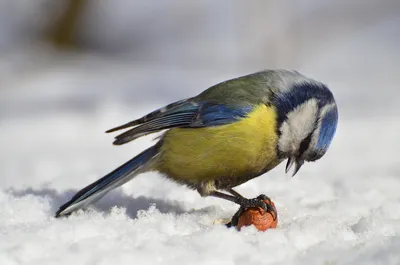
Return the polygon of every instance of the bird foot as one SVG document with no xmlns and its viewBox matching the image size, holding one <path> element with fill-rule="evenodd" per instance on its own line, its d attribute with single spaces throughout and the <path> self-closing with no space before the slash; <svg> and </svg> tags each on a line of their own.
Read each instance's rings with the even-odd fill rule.
<svg viewBox="0 0 400 265">
<path fill-rule="evenodd" d="M 267 196 L 263 194 L 262 194 L 257 197 L 252 199 L 240 198 L 238 198 L 238 204 L 240 204 L 240 208 L 238 210 L 233 216 L 231 222 L 225 225 L 228 227 L 232 227 L 232 226 L 236 227 L 238 224 L 239 218 L 242 214 L 247 208 L 257 208 L 255 207 L 261 208 L 264 212 L 263 214 L 267 213 L 271 213 L 271 214 L 274 218 L 274 220 L 276 220 L 277 212 L 271 204 L 271 199 Z M 264 202 L 267 201 L 268 203 Z"/>
</svg>

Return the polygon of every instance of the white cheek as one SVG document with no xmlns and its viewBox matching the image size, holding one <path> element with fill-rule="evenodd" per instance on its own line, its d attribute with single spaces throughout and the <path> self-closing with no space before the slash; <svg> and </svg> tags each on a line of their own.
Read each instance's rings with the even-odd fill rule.
<svg viewBox="0 0 400 265">
<path fill-rule="evenodd" d="M 288 114 L 285 122 L 283 122 L 280 128 L 281 135 L 278 142 L 279 150 L 286 153 L 294 153 L 298 149 L 300 144 L 302 140 L 306 138 L 313 129 L 315 125 L 315 122 L 318 109 L 317 101 L 315 99 L 311 99 L 300 105 Z"/>
<path fill-rule="evenodd" d="M 287 122 L 284 122 L 281 127 L 280 129 L 281 133 L 281 137 L 279 138 L 278 145 L 280 151 L 287 153 L 292 153 L 296 148 L 295 144 L 294 143 L 291 131 L 289 126 Z"/>
</svg>

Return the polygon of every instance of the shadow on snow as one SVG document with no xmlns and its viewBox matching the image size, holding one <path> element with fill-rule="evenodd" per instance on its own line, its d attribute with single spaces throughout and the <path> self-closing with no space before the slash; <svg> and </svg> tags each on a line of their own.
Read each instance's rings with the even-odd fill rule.
<svg viewBox="0 0 400 265">
<path fill-rule="evenodd" d="M 159 211 L 163 213 L 172 213 L 181 214 L 187 212 L 178 202 L 169 202 L 158 199 L 141 196 L 136 198 L 129 196 L 117 191 L 110 191 L 109 193 L 97 202 L 87 208 L 92 207 L 101 212 L 110 212 L 114 206 L 126 208 L 126 214 L 132 218 L 136 218 L 138 210 L 147 210 L 153 203 Z M 28 195 L 32 195 L 50 199 L 51 209 L 54 214 L 58 208 L 72 198 L 77 191 L 73 190 L 69 190 L 60 193 L 53 189 L 44 188 L 42 189 L 36 189 L 29 188 L 21 190 L 9 189 L 8 192 L 15 197 L 22 197 Z"/>
</svg>

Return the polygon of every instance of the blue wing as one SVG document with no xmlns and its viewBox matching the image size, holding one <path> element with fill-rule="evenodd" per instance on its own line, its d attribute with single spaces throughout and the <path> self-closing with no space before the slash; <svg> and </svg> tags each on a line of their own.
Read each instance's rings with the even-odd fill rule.
<svg viewBox="0 0 400 265">
<path fill-rule="evenodd" d="M 195 102 L 189 99 L 170 104 L 162 108 L 152 112 L 141 118 L 130 122 L 121 126 L 109 130 L 106 132 L 111 132 L 135 126 L 137 126 L 117 136 L 114 142 L 115 145 L 121 145 L 133 140 L 142 136 L 162 130 L 176 127 L 185 128 L 190 128 L 216 126 L 232 123 L 239 120 L 247 115 L 253 108 L 252 106 L 230 106 L 222 104 L 216 104 L 208 102 Z"/>
<path fill-rule="evenodd" d="M 198 115 L 192 122 L 189 127 L 205 127 L 212 126 L 223 125 L 235 122 L 246 116 L 254 108 L 251 106 L 239 107 L 229 106 L 221 104 L 217 104 L 203 103 L 198 111 Z"/>
</svg>

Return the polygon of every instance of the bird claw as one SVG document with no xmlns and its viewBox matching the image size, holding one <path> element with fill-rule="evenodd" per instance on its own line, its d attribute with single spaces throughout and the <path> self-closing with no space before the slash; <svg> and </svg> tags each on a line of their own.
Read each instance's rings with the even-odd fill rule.
<svg viewBox="0 0 400 265">
<path fill-rule="evenodd" d="M 230 222 L 225 225 L 229 228 L 233 226 L 233 227 L 237 227 L 239 219 L 239 218 L 244 211 L 245 209 L 244 207 L 240 206 L 240 208 L 238 210 L 233 216 Z"/>
<path fill-rule="evenodd" d="M 271 199 L 267 196 L 264 194 L 262 194 L 257 197 L 252 199 L 241 198 L 240 204 L 240 208 L 238 210 L 234 215 L 232 218 L 231 222 L 225 225 L 228 227 L 233 227 L 231 226 L 237 227 L 239 219 L 239 218 L 244 211 L 248 208 L 253 208 L 258 207 L 263 209 L 264 213 L 262 214 L 269 213 L 272 215 L 274 221 L 275 221 L 277 217 L 277 213 L 275 209 L 271 204 Z M 267 201 L 268 203 L 264 202 Z"/>
<path fill-rule="evenodd" d="M 264 213 L 270 213 L 272 216 L 274 221 L 275 221 L 277 216 L 277 212 L 275 208 L 272 206 L 272 202 L 270 198 L 264 194 L 262 194 L 257 197 L 257 198 L 262 205 L 258 206 L 264 210 Z M 267 201 L 267 203 L 264 202 Z"/>
</svg>

